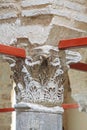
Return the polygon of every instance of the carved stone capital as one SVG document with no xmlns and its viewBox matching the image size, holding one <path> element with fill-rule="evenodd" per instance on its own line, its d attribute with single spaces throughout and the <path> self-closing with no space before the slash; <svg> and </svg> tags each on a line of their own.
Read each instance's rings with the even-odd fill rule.
<svg viewBox="0 0 87 130">
<path fill-rule="evenodd" d="M 25 49 L 28 51 L 28 56 L 24 59 L 21 58 L 11 57 L 4 56 L 4 59 L 8 61 L 10 63 L 11 69 L 13 72 L 13 78 L 16 84 L 15 90 L 16 92 L 16 98 L 18 103 L 21 102 L 33 103 L 37 104 L 41 104 L 47 106 L 54 106 L 61 105 L 61 104 L 63 101 L 64 84 L 67 79 L 66 75 L 68 68 L 68 64 L 72 63 L 73 62 L 78 62 L 81 58 L 80 54 L 76 52 L 68 51 L 59 51 L 57 47 L 49 45 L 29 45 L 29 43 Z M 15 45 L 17 46 L 17 42 Z"/>
</svg>

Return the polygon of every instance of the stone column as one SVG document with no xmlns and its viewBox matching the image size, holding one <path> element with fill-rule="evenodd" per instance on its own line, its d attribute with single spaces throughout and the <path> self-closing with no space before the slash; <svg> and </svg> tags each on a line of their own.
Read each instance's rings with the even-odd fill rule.
<svg viewBox="0 0 87 130">
<path fill-rule="evenodd" d="M 10 24 L 4 24 L 1 28 L 2 33 L 1 34 L 3 33 L 3 37 L 4 37 L 4 33 L 5 31 L 5 36 L 8 36 L 3 39 L 0 40 L 2 41 L 13 46 L 25 48 L 26 52 L 27 55 L 25 59 L 18 58 L 14 57 L 4 56 L 5 61 L 6 59 L 10 64 L 11 69 L 13 72 L 13 78 L 16 84 L 15 90 L 16 94 L 16 103 L 15 107 L 17 111 L 17 130 L 54 130 L 52 129 L 58 130 L 62 130 L 62 116 L 63 110 L 61 107 L 61 105 L 63 101 L 63 95 L 65 83 L 67 80 L 67 75 L 68 65 L 73 62 L 78 62 L 81 58 L 82 57 L 78 53 L 70 51 L 59 51 L 57 45 L 61 38 L 62 39 L 74 37 L 78 37 L 82 35 L 83 31 L 76 29 L 72 27 L 68 27 L 68 25 L 61 23 L 65 19 L 66 23 L 68 22 L 69 23 L 68 19 L 69 15 L 68 15 L 66 10 L 59 6 L 64 3 L 62 3 L 55 0 L 29 0 L 31 1 L 24 0 L 17 3 L 15 1 L 10 8 L 14 7 L 14 9 L 13 13 L 7 13 L 9 14 L 3 16 L 3 18 L 10 18 L 9 23 Z M 12 24 L 10 20 L 16 21 Z M 64 19 L 62 21 L 62 16 L 64 16 Z M 9 4 L 6 6 L 9 7 Z"/>
<path fill-rule="evenodd" d="M 16 105 L 15 107 L 17 111 L 16 126 L 16 130 L 54 130 L 52 129 L 58 130 L 62 130 L 62 118 L 63 108 L 59 107 L 58 106 L 53 108 L 51 107 L 52 108 L 45 107 L 41 105 L 37 106 L 39 105 L 34 105 L 33 103 L 31 109 L 29 105 L 29 103 L 23 103 L 20 105 Z"/>
<path fill-rule="evenodd" d="M 27 50 L 29 54 L 26 58 L 19 58 L 8 56 L 4 56 L 3 59 L 10 63 L 11 70 L 13 71 L 13 78 L 16 84 L 15 90 L 16 92 L 16 103 L 15 107 L 17 112 L 16 122 L 16 130 L 54 130 L 52 129 L 58 130 L 62 130 L 62 118 L 63 108 L 61 108 L 61 105 L 63 101 L 63 98 L 64 86 L 67 79 L 66 74 L 67 76 L 68 64 L 69 64 L 73 62 L 78 62 L 81 58 L 80 54 L 76 52 L 68 51 L 59 51 L 57 47 L 49 45 L 43 45 L 39 46 L 34 44 L 31 49 L 27 46 Z M 18 43 L 18 39 L 17 38 L 17 42 L 16 45 Z M 21 37 L 20 40 L 21 42 Z"/>
</svg>

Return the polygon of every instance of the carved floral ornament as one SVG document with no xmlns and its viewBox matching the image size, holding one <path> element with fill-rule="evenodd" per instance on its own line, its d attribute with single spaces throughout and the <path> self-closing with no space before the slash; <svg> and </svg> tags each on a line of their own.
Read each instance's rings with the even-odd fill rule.
<svg viewBox="0 0 87 130">
<path fill-rule="evenodd" d="M 18 58 L 10 56 L 3 55 L 3 59 L 9 62 L 11 69 L 13 72 L 13 78 L 16 84 L 15 90 L 16 92 L 16 99 L 17 103 L 23 102 L 30 103 L 41 104 L 47 106 L 56 106 L 60 105 L 63 101 L 64 84 L 67 77 L 66 78 L 65 74 L 68 70 L 69 66 L 69 64 L 79 62 L 81 59 L 81 55 L 77 52 L 72 51 L 68 50 L 64 51 L 62 50 L 58 50 L 58 47 L 53 46 L 49 45 L 41 45 L 41 46 L 37 44 L 35 45 L 29 45 L 26 43 L 22 43 L 24 44 L 20 44 L 20 46 L 25 47 L 26 50 L 28 54 L 29 55 L 25 57 L 27 58 Z M 17 42 L 15 45 L 17 46 Z"/>
</svg>

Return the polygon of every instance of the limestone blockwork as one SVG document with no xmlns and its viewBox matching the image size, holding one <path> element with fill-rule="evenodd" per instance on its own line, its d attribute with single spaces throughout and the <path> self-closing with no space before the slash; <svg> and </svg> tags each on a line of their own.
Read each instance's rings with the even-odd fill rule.
<svg viewBox="0 0 87 130">
<path fill-rule="evenodd" d="M 82 37 L 87 36 L 87 1 L 85 0 L 66 0 L 68 1 L 62 0 L 32 0 L 0 0 L 0 43 L 8 45 L 12 45 L 17 47 L 21 47 L 27 50 L 26 51 L 27 56 L 31 55 L 29 53 L 33 54 L 33 52 L 30 52 L 28 48 L 32 49 L 33 48 L 37 48 L 37 46 L 42 46 L 46 45 L 57 47 L 60 40 L 72 38 Z M 67 97 L 67 96 L 71 87 L 71 93 L 72 97 L 76 100 L 76 102 L 80 104 L 80 109 L 84 111 L 87 111 L 87 101 L 86 99 L 87 95 L 86 78 L 87 74 L 84 72 L 82 72 L 74 70 L 69 70 L 69 73 L 65 75 L 66 79 L 65 91 L 65 95 L 64 98 L 66 103 Z M 0 70 L 1 75 L 5 75 L 0 77 L 0 87 L 1 91 L 0 92 L 2 97 L 3 102 L 1 101 L 0 107 L 7 107 L 11 106 L 11 97 L 8 96 L 10 96 L 9 91 L 11 92 L 12 87 L 12 83 L 10 78 L 11 72 L 9 65 L 5 62 L 1 61 L 1 65 L 3 69 Z M 82 56 L 82 62 L 87 62 L 87 52 L 86 48 L 78 48 L 74 51 L 78 51 Z M 3 123 L 5 124 L 0 123 L 0 128 L 5 129 L 6 129 L 6 125 L 8 130 L 10 130 L 10 127 L 11 121 L 7 122 L 9 123 Z M 40 73 L 40 75 L 44 76 L 46 71 L 45 69 L 45 72 Z M 65 57 L 65 53 L 61 53 L 61 57 Z M 35 54 L 36 53 L 42 50 L 35 50 Z M 52 49 L 50 53 L 55 54 L 55 53 Z M 46 78 L 49 78 L 50 73 L 48 73 Z M 4 98 L 8 99 L 8 104 L 4 99 Z M 35 71 L 40 71 L 38 70 L 42 68 L 37 69 L 37 70 L 34 67 Z M 41 62 L 42 62 L 44 57 L 42 56 Z M 28 62 L 26 59 L 26 63 L 28 64 Z M 33 76 L 37 76 L 34 73 Z M 6 80 L 2 80 L 5 78 L 6 76 Z M 33 73 L 32 66 L 31 68 L 31 69 Z M 10 120 L 10 115 L 8 119 Z M 52 68 L 54 70 L 53 71 L 57 70 Z M 25 66 L 24 62 L 23 60 L 23 63 Z M 19 83 L 19 87 L 21 86 Z M 4 87 L 6 87 L 5 91 Z M 50 91 L 53 89 L 52 87 Z M 50 60 L 49 57 L 48 60 Z M 39 61 L 38 57 L 37 58 Z M 27 64 L 26 67 L 27 69 Z M 46 76 L 44 79 L 45 80 Z M 22 99 L 17 99 L 20 100 Z M 4 119 L 4 114 L 3 117 Z"/>
</svg>

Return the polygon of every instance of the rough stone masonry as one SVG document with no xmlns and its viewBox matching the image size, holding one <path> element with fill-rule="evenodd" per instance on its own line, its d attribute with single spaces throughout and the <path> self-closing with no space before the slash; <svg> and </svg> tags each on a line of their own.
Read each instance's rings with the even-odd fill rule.
<svg viewBox="0 0 87 130">
<path fill-rule="evenodd" d="M 72 0 L 68 1 L 62 0 L 43 0 L 45 1 L 39 0 L 11 0 L 1 0 L 0 3 L 0 43 L 10 45 L 14 45 L 18 47 L 22 47 L 26 49 L 27 55 L 29 55 L 29 51 L 28 48 L 33 48 L 33 46 L 37 46 L 38 45 L 42 46 L 44 45 L 57 46 L 60 40 L 65 39 L 80 37 L 87 36 L 87 4 L 86 0 Z M 70 70 L 68 74 L 69 76 L 70 82 L 70 86 L 72 90 L 72 95 L 75 100 L 81 105 L 85 112 L 87 103 L 86 99 L 87 95 L 86 78 L 87 73 L 83 72 L 79 72 L 75 70 Z M 83 58 L 81 59 L 86 63 L 87 61 L 86 56 L 87 54 L 86 49 L 82 48 L 83 49 L 77 49 L 81 54 Z M 9 68 L 7 63 L 4 63 L 8 68 Z M 11 90 L 11 86 L 7 89 Z M 4 85 L 0 86 L 2 90 L 2 88 Z M 3 91 L 5 95 L 7 92 Z M 10 72 L 6 72 L 9 74 L 10 76 Z M 1 67 L 2 65 L 3 63 L 1 63 Z M 10 99 L 8 102 L 10 103 Z M 64 55 L 63 53 L 62 56 Z M 2 83 L 2 78 L 1 81 Z"/>
</svg>

